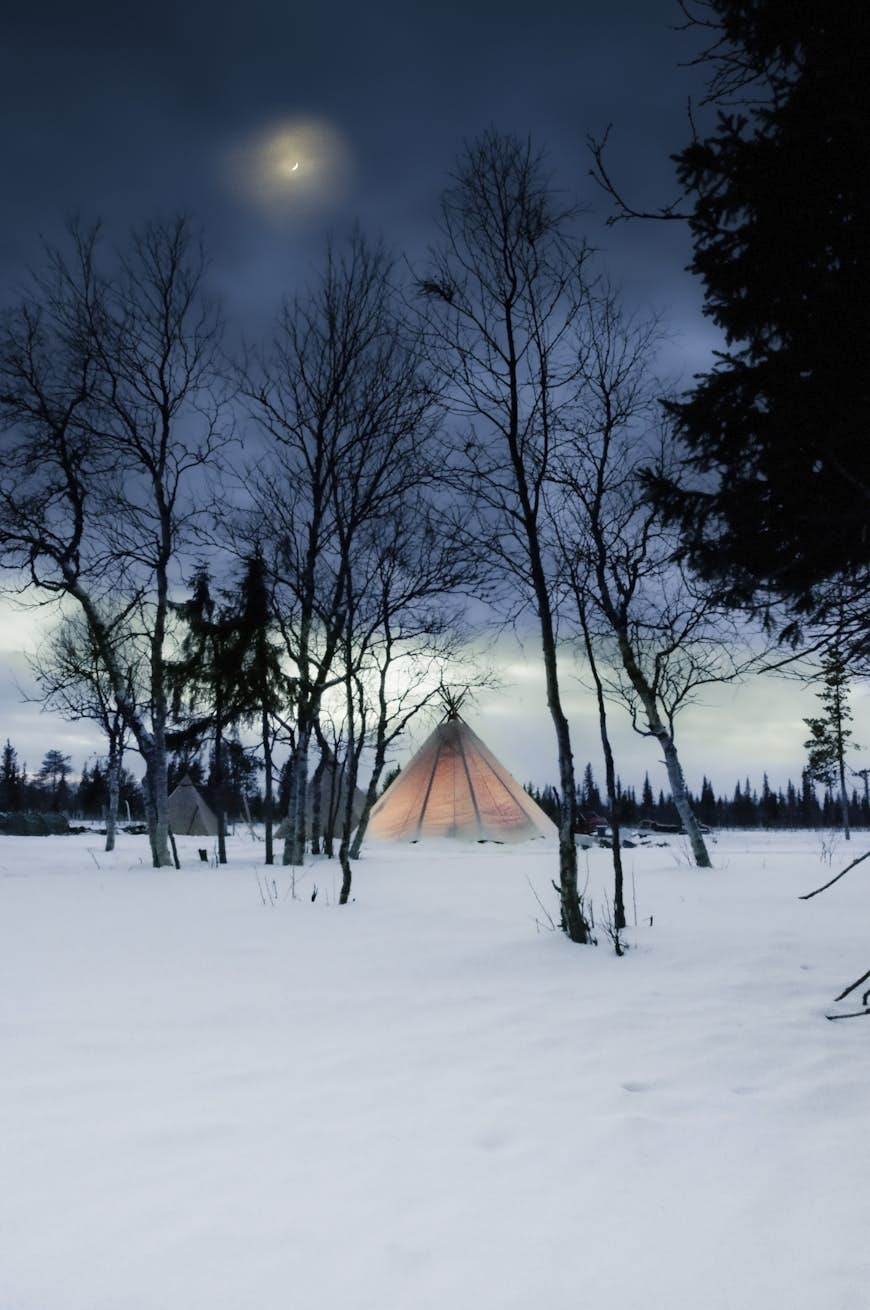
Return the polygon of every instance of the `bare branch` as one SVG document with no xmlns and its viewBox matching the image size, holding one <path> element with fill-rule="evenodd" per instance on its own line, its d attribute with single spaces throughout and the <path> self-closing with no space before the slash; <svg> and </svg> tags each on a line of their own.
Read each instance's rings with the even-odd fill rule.
<svg viewBox="0 0 870 1310">
<path fill-rule="evenodd" d="M 854 860 L 843 870 L 833 878 L 821 886 L 809 893 L 801 896 L 798 899 L 806 901 L 819 894 L 833 885 L 841 879 L 848 872 L 866 859 L 870 857 L 870 850 Z"/>
</svg>

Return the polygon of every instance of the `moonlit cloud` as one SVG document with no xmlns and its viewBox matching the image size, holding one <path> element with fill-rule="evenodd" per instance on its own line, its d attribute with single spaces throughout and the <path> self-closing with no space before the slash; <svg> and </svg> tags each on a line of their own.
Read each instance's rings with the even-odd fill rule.
<svg viewBox="0 0 870 1310">
<path fill-rule="evenodd" d="M 336 206 L 347 192 L 351 179 L 351 153 L 347 143 L 335 127 L 324 120 L 312 119 L 292 119 L 271 124 L 246 140 L 233 146 L 224 158 L 226 178 L 236 193 L 278 222 L 304 219 Z"/>
</svg>

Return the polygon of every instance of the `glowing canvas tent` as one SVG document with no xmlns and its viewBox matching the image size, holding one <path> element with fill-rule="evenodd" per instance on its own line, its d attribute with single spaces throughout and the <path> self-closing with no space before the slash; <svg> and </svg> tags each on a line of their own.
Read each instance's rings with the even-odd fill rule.
<svg viewBox="0 0 870 1310">
<path fill-rule="evenodd" d="M 175 835 L 218 836 L 218 820 L 195 787 L 189 776 L 185 775 L 178 785 L 168 797 L 168 810 L 170 826 Z"/>
<path fill-rule="evenodd" d="M 555 825 L 454 709 L 435 730 L 374 806 L 366 833 L 371 837 L 411 841 L 439 837 L 468 841 L 515 842 L 558 835 Z"/>
</svg>

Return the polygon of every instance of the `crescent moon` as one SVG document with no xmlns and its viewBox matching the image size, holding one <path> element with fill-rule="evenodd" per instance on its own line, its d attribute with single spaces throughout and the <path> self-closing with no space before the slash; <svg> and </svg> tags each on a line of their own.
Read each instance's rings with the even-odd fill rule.
<svg viewBox="0 0 870 1310">
<path fill-rule="evenodd" d="M 299 168 L 299 161 L 297 160 L 291 167 L 290 171 L 293 172 L 297 171 Z"/>
</svg>

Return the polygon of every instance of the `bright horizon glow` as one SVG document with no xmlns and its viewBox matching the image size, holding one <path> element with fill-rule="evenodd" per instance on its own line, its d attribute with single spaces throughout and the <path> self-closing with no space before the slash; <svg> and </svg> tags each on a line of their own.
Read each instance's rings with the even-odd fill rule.
<svg viewBox="0 0 870 1310">
<path fill-rule="evenodd" d="M 804 718 L 817 713 L 816 688 L 771 675 L 757 675 L 742 685 L 710 686 L 702 702 L 688 708 L 677 721 L 677 743 L 690 790 L 698 792 L 703 775 L 709 778 L 717 795 L 727 795 L 748 776 L 759 790 L 765 771 L 774 790 L 784 789 L 789 778 L 797 785 L 806 759 Z M 520 783 L 531 782 L 539 786 L 558 783 L 558 771 L 552 726 L 547 712 L 544 674 L 532 640 L 522 645 L 505 636 L 478 648 L 479 664 L 492 667 L 499 685 L 470 693 L 461 715 Z M 98 729 L 87 721 L 69 723 L 22 696 L 36 693 L 27 659 L 56 621 L 56 611 L 38 609 L 28 612 L 0 595 L 0 745 L 8 736 L 19 755 L 33 769 L 48 749 L 60 749 L 71 756 L 77 774 L 85 761 L 106 753 Z M 605 784 L 595 697 L 582 681 L 582 667 L 571 664 L 566 654 L 562 674 L 563 700 L 571 727 L 575 769 L 579 775 L 588 760 L 599 787 Z M 656 793 L 670 789 L 656 743 L 633 732 L 624 709 L 612 706 L 609 721 L 617 771 L 624 786 L 639 790 L 646 772 Z M 390 753 L 389 765 L 406 765 L 442 715 L 439 706 L 420 713 Z M 854 742 L 870 744 L 870 687 L 856 682 L 852 696 Z M 854 768 L 867 764 L 866 754 L 855 746 L 848 760 Z M 465 681 L 475 651 L 457 669 L 457 681 Z M 141 770 L 132 748 L 128 765 L 137 776 Z M 851 778 L 849 784 L 861 790 L 860 779 Z"/>
</svg>

